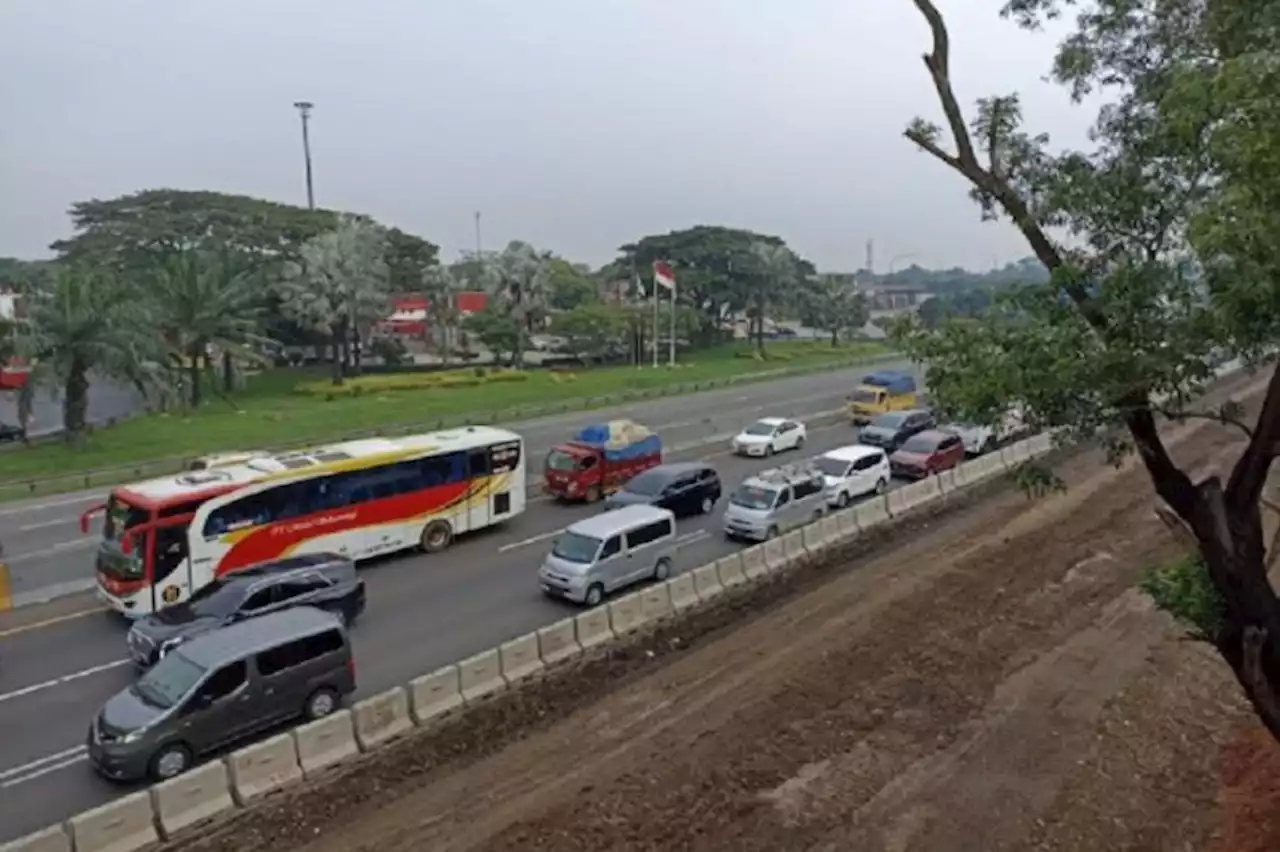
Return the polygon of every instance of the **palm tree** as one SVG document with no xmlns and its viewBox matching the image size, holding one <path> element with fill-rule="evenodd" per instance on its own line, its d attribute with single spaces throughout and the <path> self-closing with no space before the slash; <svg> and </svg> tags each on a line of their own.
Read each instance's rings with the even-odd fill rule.
<svg viewBox="0 0 1280 852">
<path fill-rule="evenodd" d="M 90 372 L 131 383 L 146 397 L 163 381 L 158 359 L 162 346 L 147 300 L 119 276 L 104 268 L 60 268 L 48 284 L 30 292 L 25 333 L 18 338 L 18 351 L 32 367 L 18 399 L 22 422 L 27 422 L 37 387 L 52 387 L 62 399 L 64 428 L 70 441 L 78 439 L 86 432 Z"/>
<path fill-rule="evenodd" d="M 506 311 L 517 321 L 519 336 L 518 345 L 512 359 L 514 366 L 521 366 L 530 335 L 537 320 L 545 316 L 549 297 L 549 256 L 520 241 L 512 241 L 485 266 L 493 281 L 495 293 L 505 306 Z"/>
<path fill-rule="evenodd" d="M 441 360 L 447 363 L 450 358 L 453 337 L 458 321 L 458 313 L 456 295 L 462 288 L 460 279 L 451 267 L 435 266 L 427 270 L 422 283 L 423 291 L 429 302 L 428 319 L 434 324 L 438 338 Z"/>
<path fill-rule="evenodd" d="M 801 280 L 799 260 L 794 253 L 784 245 L 760 241 L 752 244 L 752 253 L 758 267 L 749 284 L 749 302 L 753 308 L 757 350 L 761 357 L 766 357 L 764 342 L 764 322 L 766 309 L 780 294 L 784 294 L 798 286 Z"/>
<path fill-rule="evenodd" d="M 154 302 L 157 326 L 171 352 L 171 358 L 184 366 L 188 376 L 190 406 L 195 410 L 202 402 L 202 370 L 210 369 L 209 352 L 214 346 L 222 352 L 225 389 L 231 390 L 234 360 L 264 363 L 266 358 L 258 349 L 272 342 L 260 333 L 265 304 L 260 283 L 248 264 L 226 249 L 208 251 L 185 249 L 167 257 L 155 270 L 149 293 Z"/>
</svg>

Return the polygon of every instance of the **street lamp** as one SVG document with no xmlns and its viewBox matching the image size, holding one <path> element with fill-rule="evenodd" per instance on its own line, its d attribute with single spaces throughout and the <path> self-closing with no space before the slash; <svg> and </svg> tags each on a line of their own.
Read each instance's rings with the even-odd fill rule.
<svg viewBox="0 0 1280 852">
<path fill-rule="evenodd" d="M 299 111 L 301 120 L 304 155 L 307 196 L 309 209 L 315 210 L 311 155 L 309 144 L 309 120 L 314 104 L 307 101 L 296 101 L 293 106 Z"/>
</svg>

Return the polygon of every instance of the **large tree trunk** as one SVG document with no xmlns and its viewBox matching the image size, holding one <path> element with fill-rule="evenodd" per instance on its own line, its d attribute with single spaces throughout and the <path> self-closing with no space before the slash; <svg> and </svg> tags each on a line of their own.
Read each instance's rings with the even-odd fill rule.
<svg viewBox="0 0 1280 852">
<path fill-rule="evenodd" d="M 235 369 L 234 360 L 230 352 L 224 351 L 222 355 L 222 376 L 224 393 L 231 394 L 235 389 Z"/>
<path fill-rule="evenodd" d="M 203 346 L 198 342 L 192 344 L 187 353 L 189 362 L 187 366 L 189 383 L 189 400 L 192 410 L 198 410 L 202 402 L 201 365 Z"/>
<path fill-rule="evenodd" d="M 768 357 L 765 349 L 764 326 L 764 301 L 763 297 L 758 296 L 755 301 L 755 331 L 756 347 L 758 352 L 762 358 Z"/>
<path fill-rule="evenodd" d="M 87 416 L 89 388 L 88 367 L 79 357 L 73 357 L 68 371 L 63 390 L 63 422 L 68 440 L 77 441 L 82 438 L 87 426 Z"/>
<path fill-rule="evenodd" d="M 342 386 L 344 379 L 344 356 L 342 348 L 343 330 L 343 324 L 339 323 L 334 325 L 331 331 L 331 345 L 332 349 L 331 368 L 331 381 L 334 386 Z"/>
<path fill-rule="evenodd" d="M 830 344 L 832 348 L 837 348 L 839 343 L 839 329 L 832 328 L 831 335 Z"/>
</svg>

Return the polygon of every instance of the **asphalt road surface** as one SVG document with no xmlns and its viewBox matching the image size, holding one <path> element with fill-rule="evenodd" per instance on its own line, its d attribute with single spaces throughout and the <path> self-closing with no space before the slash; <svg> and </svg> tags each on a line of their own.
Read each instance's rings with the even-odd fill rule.
<svg viewBox="0 0 1280 852">
<path fill-rule="evenodd" d="M 97 778 L 86 763 L 83 746 L 89 721 L 101 704 L 135 676 L 124 655 L 125 622 L 99 608 L 87 591 L 0 614 L 0 843 L 53 823 L 121 794 L 121 789 Z M 554 535 L 567 524 L 601 509 L 535 500 L 523 515 L 500 527 L 462 538 L 447 552 L 434 556 L 406 555 L 367 565 L 368 608 L 353 632 L 360 679 L 359 697 L 377 692 L 577 612 L 573 605 L 548 599 L 539 593 L 534 574 Z M 769 462 L 731 457 L 724 436 L 758 416 L 783 415 L 802 419 L 837 409 L 862 370 L 851 370 L 631 405 L 596 413 L 544 419 L 515 427 L 526 437 L 533 480 L 545 449 L 588 420 L 627 415 L 662 433 L 670 458 L 706 458 L 718 468 L 728 490 L 755 470 L 803 456 L 788 452 Z M 92 537 L 80 535 L 77 514 L 103 496 L 95 492 L 0 507 L 0 535 L 13 562 L 15 592 L 77 581 L 84 583 L 90 574 Z M 689 570 L 744 547 L 725 540 L 720 530 L 722 503 L 712 515 L 680 521 L 676 572 Z M 811 424 L 804 457 L 854 442 L 855 433 L 847 423 L 827 418 L 826 425 Z"/>
<path fill-rule="evenodd" d="M 134 389 L 114 383 L 95 379 L 90 386 L 88 416 L 89 421 L 96 424 L 125 417 L 134 413 L 141 404 L 141 398 Z M 61 432 L 63 428 L 62 403 L 50 390 L 40 389 L 33 404 L 33 420 L 30 426 L 30 433 L 33 437 Z M 0 423 L 18 425 L 17 392 L 0 392 Z"/>
</svg>

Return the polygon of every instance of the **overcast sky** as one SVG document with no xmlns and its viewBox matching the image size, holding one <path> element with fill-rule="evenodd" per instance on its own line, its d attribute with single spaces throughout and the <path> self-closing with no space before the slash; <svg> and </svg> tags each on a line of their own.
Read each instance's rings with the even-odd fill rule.
<svg viewBox="0 0 1280 852">
<path fill-rule="evenodd" d="M 861 267 L 868 238 L 874 240 L 877 269 L 907 265 L 988 267 L 1029 253 L 1008 225 L 982 225 L 961 180 L 913 149 L 900 135 L 912 115 L 941 116 L 919 56 L 929 46 L 927 29 L 908 0 L 239 0 L 0 0 L 0 255 L 43 256 L 50 241 L 68 234 L 67 206 L 73 201 L 159 187 L 215 190 L 306 204 L 296 99 L 315 102 L 312 136 L 317 204 L 365 213 L 441 244 L 447 258 L 475 245 L 473 211 L 481 211 L 485 248 L 519 238 L 593 265 L 613 259 L 617 246 L 643 235 L 699 224 L 726 224 L 779 235 L 824 271 Z M 1053 52 L 1053 36 L 1030 36 L 998 18 L 999 0 L 939 0 L 952 22 L 954 71 L 961 98 L 1018 90 L 1030 122 L 1063 143 L 1079 144 L 1088 117 L 1042 80 Z"/>
</svg>

